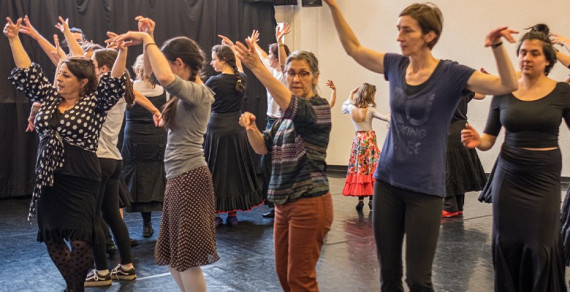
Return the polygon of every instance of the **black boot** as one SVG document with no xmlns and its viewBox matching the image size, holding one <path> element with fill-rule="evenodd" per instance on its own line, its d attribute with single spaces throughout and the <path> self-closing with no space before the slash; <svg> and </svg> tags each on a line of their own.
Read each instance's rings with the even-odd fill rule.
<svg viewBox="0 0 570 292">
<path fill-rule="evenodd" d="M 154 233 L 154 231 L 151 223 L 144 223 L 143 226 L 143 234 L 142 232 L 143 237 L 148 238 L 150 238 Z"/>
</svg>

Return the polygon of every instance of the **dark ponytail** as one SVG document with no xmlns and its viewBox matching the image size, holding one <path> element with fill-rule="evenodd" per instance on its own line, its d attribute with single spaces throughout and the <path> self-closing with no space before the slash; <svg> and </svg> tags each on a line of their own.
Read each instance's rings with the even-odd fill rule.
<svg viewBox="0 0 570 292">
<path fill-rule="evenodd" d="M 231 66 L 233 70 L 237 80 L 235 90 L 240 93 L 244 92 L 246 87 L 245 85 L 245 81 L 237 68 L 235 54 L 229 46 L 225 45 L 217 45 L 212 48 L 212 52 L 215 53 L 219 60 L 224 61 Z"/>
<path fill-rule="evenodd" d="M 188 81 L 195 82 L 196 78 L 203 66 L 205 57 L 203 52 L 195 41 L 187 37 L 176 37 L 166 41 L 162 46 L 161 50 L 166 59 L 172 62 L 179 58 L 181 59 L 184 64 L 190 68 L 191 74 Z M 176 111 L 176 105 L 179 99 L 179 98 L 173 95 L 164 106 L 162 112 L 163 121 L 165 126 L 170 129 L 174 127 L 174 123 Z"/>
</svg>

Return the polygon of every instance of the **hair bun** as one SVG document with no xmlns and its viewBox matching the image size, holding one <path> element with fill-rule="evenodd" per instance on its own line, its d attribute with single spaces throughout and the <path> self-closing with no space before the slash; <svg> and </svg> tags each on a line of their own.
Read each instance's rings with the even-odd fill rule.
<svg viewBox="0 0 570 292">
<path fill-rule="evenodd" d="M 536 32 L 541 32 L 547 35 L 547 36 L 551 34 L 549 32 L 549 28 L 546 24 L 540 23 L 526 29 L 530 29 L 528 30 Z"/>
</svg>

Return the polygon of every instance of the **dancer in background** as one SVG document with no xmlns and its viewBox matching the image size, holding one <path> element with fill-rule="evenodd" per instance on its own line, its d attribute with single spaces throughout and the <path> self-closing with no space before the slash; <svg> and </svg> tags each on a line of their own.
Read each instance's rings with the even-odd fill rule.
<svg viewBox="0 0 570 292">
<path fill-rule="evenodd" d="M 257 179 L 247 140 L 246 132 L 236 122 L 241 114 L 242 102 L 246 85 L 246 76 L 242 72 L 240 63 L 236 63 L 235 55 L 232 49 L 233 44 L 229 39 L 222 37 L 225 45 L 217 45 L 212 48 L 212 60 L 210 64 L 218 74 L 209 78 L 205 84 L 214 92 L 215 101 L 212 105 L 212 111 L 204 142 L 204 153 L 213 178 L 216 201 L 216 213 L 228 213 L 226 224 L 234 227 L 238 225 L 237 211 L 248 211 L 264 202 L 261 192 L 261 187 Z M 222 218 L 218 216 L 214 219 L 217 227 L 223 223 Z"/>
<path fill-rule="evenodd" d="M 410 290 L 433 291 L 431 276 L 441 220 L 442 200 L 445 194 L 445 163 L 447 130 L 463 90 L 467 89 L 486 94 L 505 94 L 517 88 L 515 71 L 501 41 L 503 37 L 514 43 L 510 30 L 503 26 L 493 30 L 486 36 L 485 46 L 492 48 L 500 77 L 482 73 L 448 60 L 436 58 L 431 51 L 438 41 L 443 29 L 443 16 L 439 8 L 432 3 L 408 5 L 400 14 L 396 25 L 398 41 L 402 54 L 387 53 L 370 49 L 362 45 L 342 15 L 341 9 L 336 0 L 323 0 L 329 8 L 340 40 L 347 54 L 363 67 L 380 74 L 389 82 L 390 94 L 391 123 L 375 174 L 373 224 L 380 270 L 381 291 L 403 291 L 402 279 L 403 273 L 402 257 L 403 241 L 406 240 L 406 282 Z"/>
<path fill-rule="evenodd" d="M 167 140 L 167 133 L 165 128 L 156 126 L 153 119 L 153 115 L 141 106 L 136 105 L 126 110 L 124 137 L 121 154 L 124 160 L 123 169 L 121 175 L 124 177 L 133 200 L 130 207 L 126 208 L 128 212 L 140 212 L 143 219 L 143 237 L 149 238 L 155 233 L 152 225 L 151 212 L 162 211 L 166 181 L 164 163 L 164 156 Z M 163 87 L 151 81 L 144 71 L 143 56 L 139 55 L 132 67 L 137 77 L 133 84 L 133 88 L 145 96 L 157 108 L 162 108 L 167 101 L 169 95 Z"/>
<path fill-rule="evenodd" d="M 375 132 L 372 127 L 372 121 L 374 117 L 389 123 L 390 115 L 385 115 L 378 113 L 375 109 L 376 104 L 375 101 L 376 87 L 368 83 L 365 83 L 351 91 L 349 98 L 342 104 L 341 111 L 345 114 L 350 114 L 356 131 L 353 139 L 349 161 L 347 174 L 342 194 L 346 196 L 351 196 L 358 197 L 358 203 L 355 208 L 359 212 L 363 212 L 364 200 L 365 196 L 369 198 L 368 204 L 371 211 L 373 207 L 372 200 L 375 180 L 373 176 L 381 153 L 377 145 L 377 140 Z"/>
<path fill-rule="evenodd" d="M 486 182 L 487 178 L 476 151 L 477 150 L 464 147 L 461 141 L 461 131 L 467 122 L 467 115 L 468 103 L 473 99 L 481 100 L 485 98 L 485 95 L 473 93 L 465 90 L 454 113 L 448 130 L 447 141 L 446 176 L 446 191 L 444 199 L 444 204 L 441 217 L 446 218 L 456 217 L 463 214 L 463 210 L 466 192 L 482 190 Z"/>
</svg>

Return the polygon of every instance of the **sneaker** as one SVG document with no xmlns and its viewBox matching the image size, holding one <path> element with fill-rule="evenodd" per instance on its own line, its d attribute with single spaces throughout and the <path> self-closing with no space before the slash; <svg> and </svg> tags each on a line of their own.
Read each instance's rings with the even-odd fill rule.
<svg viewBox="0 0 570 292">
<path fill-rule="evenodd" d="M 134 267 L 130 270 L 126 270 L 122 265 L 118 264 L 110 273 L 110 277 L 114 280 L 132 280 L 136 279 L 136 271 Z"/>
<path fill-rule="evenodd" d="M 460 212 L 450 212 L 443 210 L 442 211 L 442 216 L 443 218 L 447 218 L 458 217 L 460 214 Z"/>
<path fill-rule="evenodd" d="M 108 286 L 112 284 L 111 274 L 109 273 L 103 276 L 95 269 L 93 269 L 93 270 L 89 272 L 84 283 L 85 288 L 86 287 L 91 287 Z"/>
</svg>

